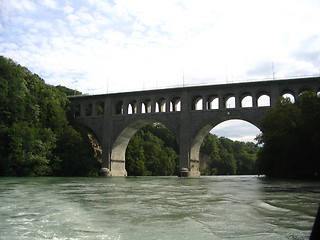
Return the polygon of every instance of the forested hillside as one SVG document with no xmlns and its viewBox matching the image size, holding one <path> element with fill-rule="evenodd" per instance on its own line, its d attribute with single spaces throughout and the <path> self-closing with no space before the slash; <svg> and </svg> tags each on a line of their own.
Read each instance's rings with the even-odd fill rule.
<svg viewBox="0 0 320 240">
<path fill-rule="evenodd" d="M 200 159 L 201 167 L 200 169 L 202 174 L 217 175 L 233 175 L 235 174 L 240 175 L 257 174 L 256 165 L 257 154 L 260 148 L 255 144 L 251 142 L 245 142 L 233 141 L 227 138 L 222 137 L 218 138 L 216 135 L 208 134 L 204 140 L 201 147 L 200 151 L 203 158 L 204 159 Z"/>
<path fill-rule="evenodd" d="M 0 57 L 0 166 L 0 176 L 81 176 L 93 174 L 97 174 L 99 166 L 98 158 L 93 157 L 93 151 L 85 130 L 81 127 L 77 128 L 71 126 L 67 118 L 67 112 L 71 108 L 64 92 L 68 89 L 61 87 L 55 87 L 45 84 L 44 80 L 35 74 L 33 74 L 27 69 L 4 57 Z"/>
</svg>

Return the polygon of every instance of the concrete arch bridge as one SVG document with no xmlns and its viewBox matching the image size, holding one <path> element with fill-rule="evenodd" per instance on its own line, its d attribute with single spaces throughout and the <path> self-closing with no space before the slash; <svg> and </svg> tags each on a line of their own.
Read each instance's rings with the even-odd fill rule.
<svg viewBox="0 0 320 240">
<path fill-rule="evenodd" d="M 302 92 L 308 90 L 316 92 L 320 92 L 320 76 L 310 78 L 302 78 L 279 80 L 249 82 L 175 88 L 96 95 L 69 96 L 69 98 L 75 109 L 74 116 L 76 121 L 91 129 L 95 134 L 100 142 L 103 152 L 101 174 L 107 176 L 126 176 L 125 161 L 125 154 L 127 146 L 131 138 L 139 129 L 148 124 L 156 122 L 164 124 L 175 136 L 180 149 L 180 175 L 187 177 L 199 177 L 199 152 L 201 144 L 204 138 L 213 127 L 224 121 L 232 119 L 239 119 L 247 121 L 259 128 L 261 120 L 265 114 L 267 109 L 275 103 L 278 98 L 288 93 L 292 98 L 296 98 Z"/>
</svg>

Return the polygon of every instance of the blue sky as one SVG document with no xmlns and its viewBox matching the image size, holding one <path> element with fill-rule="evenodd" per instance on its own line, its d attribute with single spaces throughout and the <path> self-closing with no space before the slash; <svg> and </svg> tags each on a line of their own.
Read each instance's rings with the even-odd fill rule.
<svg viewBox="0 0 320 240">
<path fill-rule="evenodd" d="M 306 75 L 315 75 L 320 73 L 320 0 L 314 0 L 160 0 L 25 0 L 0 0 L 0 54 L 12 59 L 36 73 L 52 85 L 63 85 L 89 94 L 172 87 L 176 86 L 236 82 L 249 79 L 257 80 L 273 77 L 272 62 L 274 66 L 275 78 Z"/>
</svg>

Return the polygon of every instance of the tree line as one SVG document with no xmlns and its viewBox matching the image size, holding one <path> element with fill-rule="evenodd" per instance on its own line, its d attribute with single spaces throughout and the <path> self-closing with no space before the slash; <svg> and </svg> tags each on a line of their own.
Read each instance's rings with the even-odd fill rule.
<svg viewBox="0 0 320 240">
<path fill-rule="evenodd" d="M 320 97 L 316 93 L 307 91 L 298 96 L 293 104 L 289 98 L 280 98 L 274 106 L 270 108 L 263 120 L 261 126 L 261 135 L 257 137 L 259 143 L 263 145 L 258 154 L 257 167 L 259 173 L 269 177 L 294 178 L 298 178 L 302 179 L 309 178 L 320 178 Z"/>
<path fill-rule="evenodd" d="M 126 154 L 126 169 L 129 175 L 139 176 L 140 175 L 179 175 L 179 148 L 172 133 L 162 124 L 156 123 L 147 126 L 139 130 L 129 143 Z M 223 137 L 219 138 L 215 135 L 209 133 L 205 138 L 201 146 L 200 153 L 200 171 L 202 175 L 219 175 L 252 174 L 256 174 L 256 159 L 259 148 L 256 144 L 249 142 L 244 142 L 234 141 Z"/>
<path fill-rule="evenodd" d="M 37 75 L 31 73 L 28 69 L 17 64 L 10 59 L 0 56 L 0 172 L 0 176 L 81 176 L 96 175 L 98 171 L 99 167 L 98 157 L 94 155 L 91 143 L 87 136 L 87 130 L 72 123 L 70 114 L 71 106 L 65 94 L 75 91 L 60 86 L 56 87 L 45 84 L 44 80 Z"/>
</svg>

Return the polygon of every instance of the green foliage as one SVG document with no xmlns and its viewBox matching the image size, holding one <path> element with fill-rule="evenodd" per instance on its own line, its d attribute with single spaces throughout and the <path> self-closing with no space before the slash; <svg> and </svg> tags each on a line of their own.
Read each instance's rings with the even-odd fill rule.
<svg viewBox="0 0 320 240">
<path fill-rule="evenodd" d="M 57 133 L 57 138 L 58 136 L 57 146 L 55 149 L 55 154 L 59 160 L 56 164 L 54 170 L 54 175 L 63 176 L 88 176 L 97 175 L 100 165 L 97 159 L 93 158 L 94 154 L 91 143 L 88 137 L 88 130 L 85 128 L 80 126 L 76 126 L 76 128 L 69 126 L 67 126 Z"/>
<path fill-rule="evenodd" d="M 151 175 L 151 174 L 147 169 L 145 165 L 145 159 L 143 146 L 143 142 L 142 138 L 138 136 L 134 136 L 130 141 L 126 151 L 126 169 L 129 175 L 136 176 L 142 176 Z"/>
<path fill-rule="evenodd" d="M 27 69 L 18 65 L 11 60 L 0 56 L 0 169 L 0 176 L 34 176 L 61 175 L 86 175 L 97 167 L 91 162 L 97 160 L 92 158 L 92 148 L 88 143 L 88 139 L 85 132 L 80 133 L 73 129 L 69 124 L 66 114 L 70 108 L 68 99 L 66 97 L 66 88 L 49 86 L 38 76 L 32 73 Z"/>
<path fill-rule="evenodd" d="M 236 174 L 240 175 L 247 174 L 256 174 L 255 164 L 259 148 L 256 144 L 248 142 L 246 144 L 245 142 L 233 141 L 227 138 L 222 137 L 220 138 L 212 134 L 208 134 L 205 138 L 201 146 L 200 152 L 208 157 L 206 165 L 202 165 L 200 169 L 202 175 L 232 175 Z M 200 159 L 200 163 L 205 159 Z"/>
<path fill-rule="evenodd" d="M 261 129 L 262 133 L 257 140 L 264 145 L 258 155 L 258 159 L 257 166 L 260 174 L 264 174 L 270 177 L 301 178 L 319 178 L 320 166 L 320 98 L 315 93 L 309 92 L 305 92 L 297 98 L 296 103 L 292 103 L 287 99 L 281 98 L 268 112 L 262 122 Z"/>
<path fill-rule="evenodd" d="M 68 96 L 77 95 L 82 95 L 82 93 L 76 90 L 70 89 L 64 86 L 59 85 L 55 87 L 59 90 L 59 91 L 64 93 Z"/>
<path fill-rule="evenodd" d="M 143 175 L 164 176 L 172 175 L 177 167 L 178 163 L 178 153 L 173 149 L 177 147 L 174 136 L 170 132 L 167 128 L 160 124 L 151 124 L 153 125 L 148 125 L 138 131 L 136 135 L 131 139 L 127 148 L 126 155 L 126 168 L 128 175 L 137 176 Z"/>
</svg>

